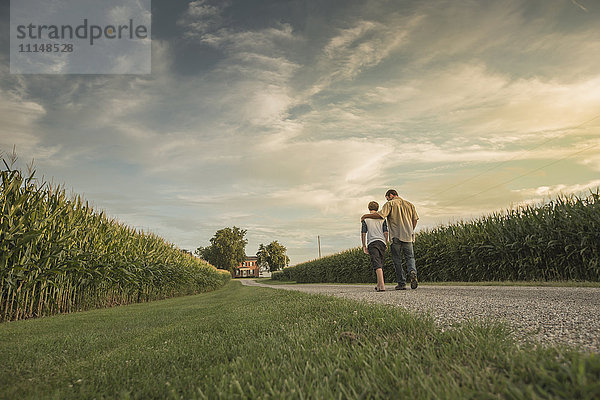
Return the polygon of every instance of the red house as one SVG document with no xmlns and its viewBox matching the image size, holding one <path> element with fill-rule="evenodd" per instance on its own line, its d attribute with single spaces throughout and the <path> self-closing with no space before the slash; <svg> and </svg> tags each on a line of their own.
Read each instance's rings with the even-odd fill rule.
<svg viewBox="0 0 600 400">
<path fill-rule="evenodd" d="M 243 278 L 247 277 L 258 278 L 259 276 L 259 267 L 256 256 L 246 256 L 246 259 L 233 269 L 232 276 L 234 278 Z"/>
</svg>

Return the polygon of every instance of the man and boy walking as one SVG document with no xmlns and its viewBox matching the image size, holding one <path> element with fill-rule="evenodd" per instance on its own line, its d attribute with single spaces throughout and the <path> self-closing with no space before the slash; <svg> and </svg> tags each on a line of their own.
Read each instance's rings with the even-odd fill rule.
<svg viewBox="0 0 600 400">
<path fill-rule="evenodd" d="M 368 208 L 370 212 L 361 217 L 361 235 L 364 252 L 369 255 L 377 277 L 376 292 L 385 291 L 385 285 L 383 277 L 383 264 L 385 251 L 391 237 L 390 249 L 396 272 L 397 283 L 396 290 L 406 290 L 406 276 L 402 264 L 402 255 L 406 258 L 407 267 L 411 288 L 416 289 L 418 285 L 413 246 L 414 238 L 414 232 L 418 219 L 418 215 L 413 204 L 399 197 L 396 190 L 387 190 L 385 197 L 387 201 L 379 212 L 379 205 L 374 201 L 369 203 Z"/>
</svg>

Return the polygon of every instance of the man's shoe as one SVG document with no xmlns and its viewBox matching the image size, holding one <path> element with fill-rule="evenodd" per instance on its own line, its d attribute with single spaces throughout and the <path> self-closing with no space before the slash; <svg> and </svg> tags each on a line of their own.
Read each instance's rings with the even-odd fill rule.
<svg viewBox="0 0 600 400">
<path fill-rule="evenodd" d="M 395 288 L 395 290 L 407 290 L 406 285 L 404 285 L 398 284 Z"/>
<path fill-rule="evenodd" d="M 415 289 L 419 286 L 418 285 L 417 275 L 415 271 L 411 271 L 410 275 L 410 279 L 411 289 Z"/>
</svg>

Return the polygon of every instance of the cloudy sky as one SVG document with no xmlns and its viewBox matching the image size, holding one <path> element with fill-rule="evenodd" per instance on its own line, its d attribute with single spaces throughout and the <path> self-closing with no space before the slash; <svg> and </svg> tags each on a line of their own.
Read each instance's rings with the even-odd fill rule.
<svg viewBox="0 0 600 400">
<path fill-rule="evenodd" d="M 255 254 L 258 244 L 278 240 L 286 246 L 293 264 L 317 257 L 317 235 L 321 236 L 324 255 L 360 245 L 359 219 L 371 199 L 383 203 L 385 190 L 393 188 L 417 206 L 421 229 L 472 217 L 565 192 L 581 192 L 600 185 L 600 2 L 593 0 L 420 0 L 416 1 L 152 0 L 152 71 L 151 75 L 15 75 L 9 73 L 9 0 L 0 1 L 0 149 L 8 152 L 15 144 L 22 164 L 34 158 L 38 173 L 83 195 L 97 207 L 131 226 L 151 230 L 186 250 L 206 245 L 216 230 L 234 225 L 248 230 L 247 254 Z"/>
</svg>

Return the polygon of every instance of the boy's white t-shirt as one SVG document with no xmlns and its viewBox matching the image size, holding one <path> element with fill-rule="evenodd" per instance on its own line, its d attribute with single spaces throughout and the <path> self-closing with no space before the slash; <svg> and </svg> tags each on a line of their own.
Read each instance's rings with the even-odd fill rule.
<svg viewBox="0 0 600 400">
<path fill-rule="evenodd" d="M 367 218 L 362 221 L 362 233 L 367 233 L 367 245 L 368 245 L 377 240 L 379 240 L 385 244 L 386 243 L 385 239 L 384 232 L 388 232 L 387 224 L 385 219 L 379 219 Z"/>
</svg>

